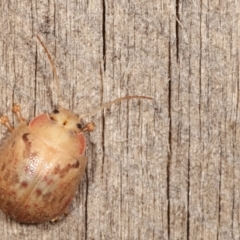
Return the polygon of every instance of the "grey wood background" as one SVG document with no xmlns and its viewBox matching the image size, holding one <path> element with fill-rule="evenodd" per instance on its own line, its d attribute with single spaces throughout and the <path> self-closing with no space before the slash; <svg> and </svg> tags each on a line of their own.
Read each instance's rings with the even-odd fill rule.
<svg viewBox="0 0 240 240">
<path fill-rule="evenodd" d="M 24 116 L 29 119 L 45 111 L 52 111 L 57 100 L 56 87 L 53 81 L 50 65 L 43 50 L 37 42 L 35 35 L 40 35 L 55 59 L 58 71 L 65 106 L 78 114 L 87 112 L 105 102 L 127 95 L 142 95 L 155 97 L 153 101 L 133 100 L 117 104 L 84 120 L 93 120 L 97 126 L 96 131 L 87 135 L 88 146 L 86 152 L 89 162 L 68 216 L 55 224 L 26 225 L 17 223 L 0 213 L 0 239 L 48 240 L 57 239 L 145 239 L 240 239 L 240 187 L 240 152 L 238 147 L 240 142 L 239 67 L 239 26 L 240 2 L 232 0 L 221 1 L 213 0 L 194 1 L 142 0 L 104 0 L 100 1 L 82 0 L 69 1 L 33 0 L 10 1 L 2 0 L 0 4 L 0 94 L 1 104 L 0 113 L 8 115 L 13 122 L 10 109 L 14 101 L 22 104 Z M 1 142 L 7 135 L 6 129 L 1 127 Z"/>
</svg>

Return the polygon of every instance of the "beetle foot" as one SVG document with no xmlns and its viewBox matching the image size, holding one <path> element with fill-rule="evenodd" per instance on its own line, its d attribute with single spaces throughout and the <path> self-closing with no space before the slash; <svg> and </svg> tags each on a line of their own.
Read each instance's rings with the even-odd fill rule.
<svg viewBox="0 0 240 240">
<path fill-rule="evenodd" d="M 65 210 L 64 214 L 66 217 L 69 213 L 70 212 L 68 208 L 67 210 Z"/>
<path fill-rule="evenodd" d="M 0 119 L 0 123 L 5 126 L 6 126 L 9 132 L 13 132 L 14 128 L 10 123 L 8 117 L 6 116 L 1 116 Z"/>
<path fill-rule="evenodd" d="M 57 217 L 51 220 L 49 221 L 53 224 L 56 223 L 59 219 L 59 217 Z"/>
<path fill-rule="evenodd" d="M 26 121 L 22 116 L 21 112 L 21 108 L 19 104 L 14 103 L 13 107 L 12 108 L 13 113 L 16 114 L 17 118 L 19 122 L 25 122 Z"/>
<path fill-rule="evenodd" d="M 51 220 L 49 221 L 53 224 L 59 221 L 62 217 L 63 216 L 59 216 L 55 218 L 54 218 Z M 69 209 L 65 210 L 64 214 L 66 217 L 69 213 L 69 210 L 67 210 Z"/>
<path fill-rule="evenodd" d="M 91 122 L 87 124 L 83 127 L 82 131 L 84 132 L 86 131 L 90 132 L 95 130 L 95 124 L 92 122 Z"/>
</svg>

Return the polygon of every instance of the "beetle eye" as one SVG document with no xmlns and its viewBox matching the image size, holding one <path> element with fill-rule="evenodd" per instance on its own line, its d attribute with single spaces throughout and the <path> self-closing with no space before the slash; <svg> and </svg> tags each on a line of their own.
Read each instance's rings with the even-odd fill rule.
<svg viewBox="0 0 240 240">
<path fill-rule="evenodd" d="M 77 128 L 82 129 L 82 126 L 79 122 L 77 125 Z"/>
<path fill-rule="evenodd" d="M 53 112 L 53 113 L 58 114 L 59 112 L 59 110 L 55 109 Z"/>
</svg>

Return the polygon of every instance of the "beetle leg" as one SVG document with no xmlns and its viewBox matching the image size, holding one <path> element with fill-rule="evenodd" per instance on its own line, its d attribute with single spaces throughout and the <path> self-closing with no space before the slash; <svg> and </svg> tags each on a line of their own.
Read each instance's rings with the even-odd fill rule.
<svg viewBox="0 0 240 240">
<path fill-rule="evenodd" d="M 49 221 L 53 224 L 57 222 L 59 218 L 58 217 L 51 220 Z"/>
<path fill-rule="evenodd" d="M 0 123 L 6 126 L 7 127 L 9 132 L 13 132 L 14 128 L 10 123 L 8 117 L 6 116 L 1 116 L 0 119 Z"/>
<path fill-rule="evenodd" d="M 69 209 L 68 209 L 66 210 L 65 210 L 64 214 L 66 217 L 69 213 Z"/>
<path fill-rule="evenodd" d="M 16 114 L 17 118 L 19 122 L 25 122 L 26 121 L 22 116 L 21 112 L 21 108 L 19 104 L 14 103 L 13 107 L 12 108 L 13 113 Z"/>
<path fill-rule="evenodd" d="M 54 224 L 55 223 L 58 221 L 60 221 L 58 220 L 62 217 L 60 216 L 61 217 L 57 216 L 59 217 L 54 218 L 51 220 L 49 221 Z M 67 208 L 64 213 L 64 214 L 66 217 L 69 213 L 69 208 Z"/>
<path fill-rule="evenodd" d="M 84 132 L 88 131 L 89 132 L 94 131 L 95 127 L 95 124 L 92 122 L 91 122 L 87 124 L 83 127 L 82 131 Z"/>
</svg>

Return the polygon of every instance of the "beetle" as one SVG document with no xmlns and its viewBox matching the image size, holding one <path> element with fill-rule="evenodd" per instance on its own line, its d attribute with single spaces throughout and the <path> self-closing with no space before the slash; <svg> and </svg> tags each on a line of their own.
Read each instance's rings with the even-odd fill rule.
<svg viewBox="0 0 240 240">
<path fill-rule="evenodd" d="M 93 131 L 96 126 L 92 122 L 82 125 L 82 118 L 92 114 L 120 101 L 135 98 L 153 99 L 152 98 L 143 96 L 127 96 L 105 104 L 91 112 L 79 117 L 71 111 L 60 106 L 51 113 L 44 113 L 35 117 L 29 122 L 22 116 L 20 105 L 14 104 L 12 110 L 16 116 L 19 123 L 15 129 L 11 124 L 6 116 L 0 117 L 0 123 L 6 126 L 11 134 L 5 142 L 1 145 L 0 150 L 0 209 L 7 215 L 18 222 L 27 223 L 39 223 L 58 220 L 61 216 L 68 213 L 69 206 L 73 199 L 77 190 L 78 186 L 87 164 L 87 159 L 84 154 L 86 146 L 86 139 L 83 133 Z M 59 85 L 56 68 L 53 60 L 47 48 L 39 36 L 37 38 L 47 55 L 51 65 L 54 77 L 56 81 L 59 97 Z"/>
</svg>

